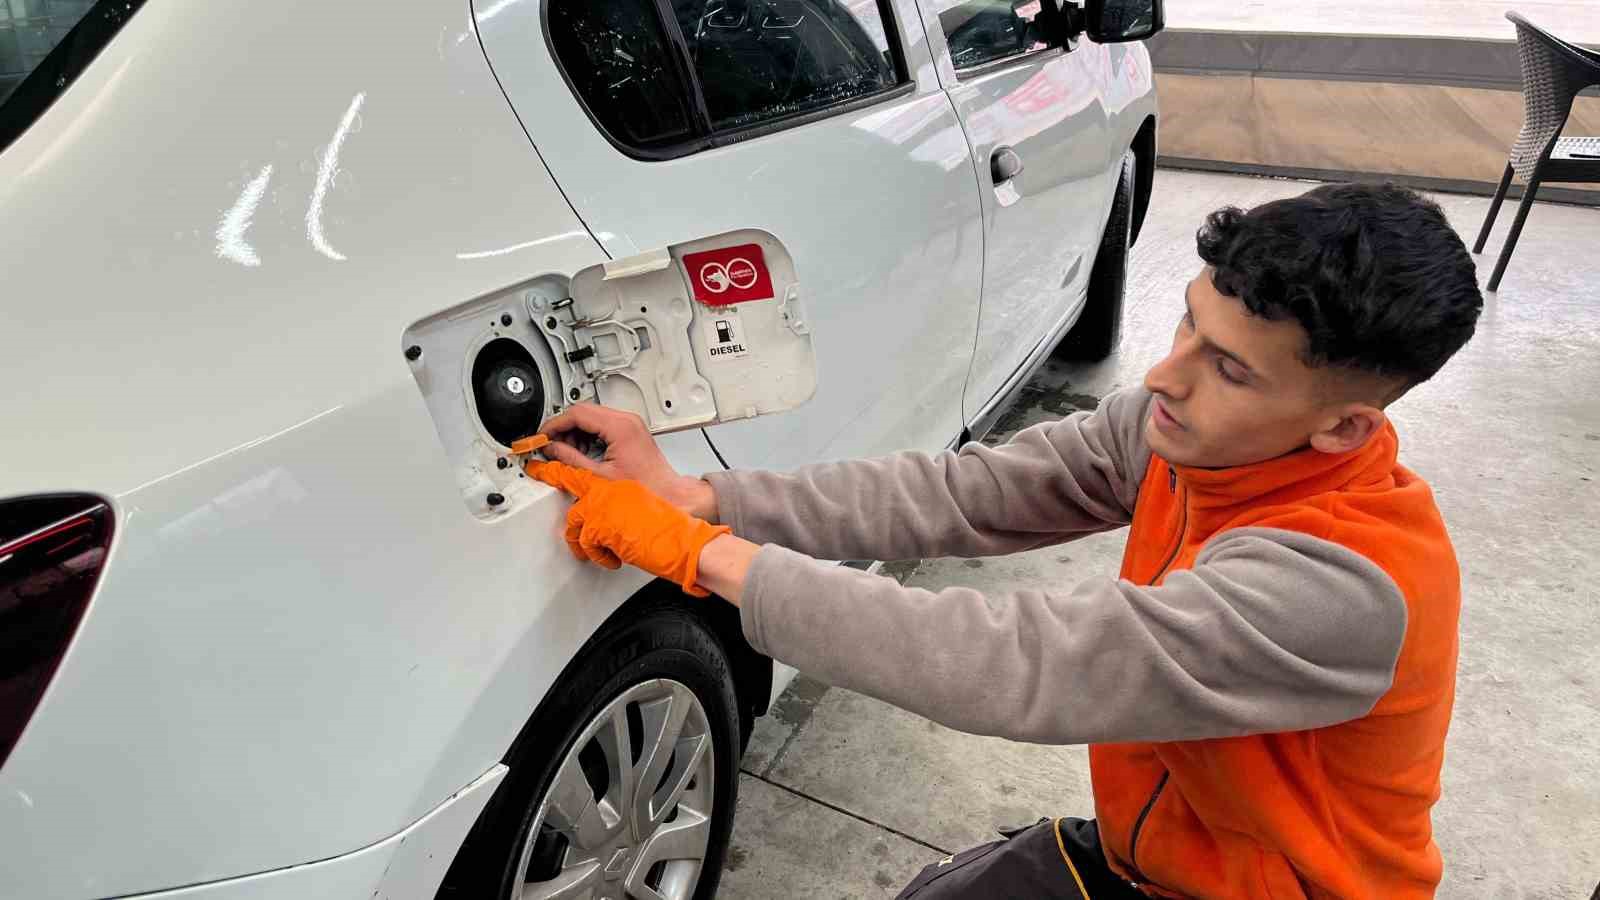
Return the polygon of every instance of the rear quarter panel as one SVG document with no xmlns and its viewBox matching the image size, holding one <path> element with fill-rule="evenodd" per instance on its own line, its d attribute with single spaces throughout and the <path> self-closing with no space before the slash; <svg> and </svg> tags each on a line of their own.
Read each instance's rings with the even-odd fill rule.
<svg viewBox="0 0 1600 900">
<path fill-rule="evenodd" d="M 577 566 L 557 536 L 565 502 L 552 493 L 510 520 L 481 524 L 468 514 L 401 352 L 400 333 L 416 319 L 543 272 L 570 272 L 605 258 L 548 178 L 485 64 L 465 3 L 221 4 L 168 0 L 148 4 L 34 127 L 0 156 L 0 271 L 5 272 L 0 379 L 11 386 L 0 450 L 0 497 L 60 488 L 108 495 L 120 519 L 114 559 L 66 660 L 0 778 L 0 895 L 64 899 L 138 892 L 289 866 L 353 851 L 396 833 L 494 766 L 573 650 L 645 579 Z M 691 472 L 713 467 L 701 436 L 691 432 L 668 443 L 675 462 Z"/>
</svg>

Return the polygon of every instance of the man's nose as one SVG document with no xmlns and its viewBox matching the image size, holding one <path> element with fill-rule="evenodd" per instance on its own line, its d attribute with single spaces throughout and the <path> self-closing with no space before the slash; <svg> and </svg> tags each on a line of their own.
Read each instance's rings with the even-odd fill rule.
<svg viewBox="0 0 1600 900">
<path fill-rule="evenodd" d="M 1176 347 L 1172 352 L 1148 371 L 1144 380 L 1144 386 L 1150 392 L 1178 400 L 1184 399 L 1189 393 L 1188 381 L 1183 376 L 1182 362 Z"/>
</svg>

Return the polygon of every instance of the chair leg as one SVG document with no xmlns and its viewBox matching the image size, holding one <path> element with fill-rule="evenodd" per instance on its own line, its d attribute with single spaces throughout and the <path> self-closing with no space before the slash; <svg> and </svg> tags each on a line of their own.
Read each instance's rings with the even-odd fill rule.
<svg viewBox="0 0 1600 900">
<path fill-rule="evenodd" d="M 1514 173 L 1513 166 L 1508 162 L 1493 198 L 1485 220 L 1472 250 L 1474 254 L 1481 253 L 1491 232 L 1493 224 L 1501 207 Z"/>
<path fill-rule="evenodd" d="M 1538 174 L 1536 172 L 1527 185 L 1516 216 L 1488 285 L 1488 292 L 1496 292 L 1519 237 L 1534 200 L 1539 184 Z"/>
</svg>

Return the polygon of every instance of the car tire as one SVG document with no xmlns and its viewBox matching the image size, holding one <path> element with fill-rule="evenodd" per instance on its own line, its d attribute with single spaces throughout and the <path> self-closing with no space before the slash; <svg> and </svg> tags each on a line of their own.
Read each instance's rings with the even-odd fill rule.
<svg viewBox="0 0 1600 900">
<path fill-rule="evenodd" d="M 1058 346 L 1055 354 L 1058 358 L 1075 361 L 1098 361 L 1107 358 L 1118 345 L 1123 314 L 1128 252 L 1131 245 L 1134 201 L 1135 157 L 1130 150 L 1123 155 L 1120 175 L 1107 225 L 1090 275 L 1084 309 L 1079 319 Z"/>
<path fill-rule="evenodd" d="M 438 897 L 454 900 L 532 900 L 549 896 L 589 896 L 611 900 L 647 895 L 646 886 L 669 900 L 708 900 L 715 895 L 730 835 L 737 794 L 740 734 L 732 667 L 716 635 L 687 608 L 668 604 L 621 623 L 593 639 L 536 712 L 506 760 L 510 771 L 450 868 Z M 557 887 L 590 884 L 592 892 L 559 893 Z M 639 789 L 654 780 L 648 794 Z"/>
</svg>

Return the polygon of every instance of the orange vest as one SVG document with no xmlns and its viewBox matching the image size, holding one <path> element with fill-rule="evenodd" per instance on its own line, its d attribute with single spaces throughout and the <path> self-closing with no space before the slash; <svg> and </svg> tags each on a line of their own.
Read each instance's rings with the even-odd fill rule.
<svg viewBox="0 0 1600 900">
<path fill-rule="evenodd" d="M 1398 439 L 1391 426 L 1353 454 L 1332 456 L 1308 449 L 1259 464 L 1218 470 L 1188 468 L 1152 458 L 1141 486 L 1120 576 L 1139 584 L 1160 584 L 1170 571 L 1190 567 L 1207 540 L 1230 528 L 1253 526 L 1291 530 L 1335 542 L 1372 561 L 1396 581 L 1409 613 L 1392 686 L 1369 714 L 1356 720 L 1313 730 L 1210 740 L 1095 745 L 1090 748 L 1091 775 L 1102 842 L 1111 867 L 1150 896 L 1240 898 L 1432 898 L 1443 867 L 1432 837 L 1430 809 L 1440 794 L 1440 771 L 1453 698 L 1458 645 L 1459 567 L 1428 485 L 1397 462 Z"/>
</svg>

